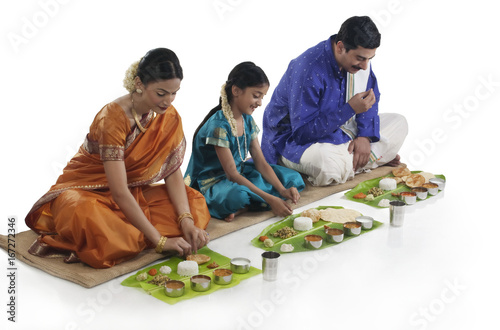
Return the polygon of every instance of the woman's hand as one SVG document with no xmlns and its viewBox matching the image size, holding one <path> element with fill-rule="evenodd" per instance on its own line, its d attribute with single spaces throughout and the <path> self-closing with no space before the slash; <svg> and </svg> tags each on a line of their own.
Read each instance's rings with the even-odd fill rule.
<svg viewBox="0 0 500 330">
<path fill-rule="evenodd" d="M 181 223 L 181 229 L 184 235 L 184 239 L 190 244 L 192 252 L 197 253 L 197 250 L 208 244 L 209 240 L 209 234 L 204 230 L 199 228 L 194 225 L 194 220 L 190 218 L 184 218 Z"/>
<path fill-rule="evenodd" d="M 272 210 L 276 215 L 281 216 L 286 216 L 290 215 L 294 212 L 293 211 L 289 204 L 285 201 L 278 197 L 272 196 L 266 201 L 269 205 L 270 205 Z"/>
<path fill-rule="evenodd" d="M 186 256 L 190 254 L 192 249 L 191 246 L 184 238 L 180 237 L 171 237 L 173 238 L 168 238 L 164 246 L 163 247 L 163 251 L 166 252 L 176 251 L 180 256 Z"/>
<path fill-rule="evenodd" d="M 298 200 L 300 199 L 300 195 L 298 191 L 295 187 L 292 187 L 288 189 L 285 189 L 279 193 L 283 196 L 283 197 L 291 200 L 293 202 L 291 203 L 297 204 Z"/>
</svg>

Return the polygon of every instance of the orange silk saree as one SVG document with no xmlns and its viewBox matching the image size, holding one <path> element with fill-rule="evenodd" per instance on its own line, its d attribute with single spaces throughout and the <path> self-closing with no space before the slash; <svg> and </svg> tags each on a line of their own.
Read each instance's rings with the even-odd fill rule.
<svg viewBox="0 0 500 330">
<path fill-rule="evenodd" d="M 95 268 L 107 268 L 134 257 L 144 249 L 153 247 L 157 242 L 149 242 L 139 230 L 129 223 L 112 198 L 104 170 L 103 161 L 113 160 L 124 161 L 127 172 L 128 187 L 148 219 L 162 235 L 170 237 L 183 236 L 177 222 L 177 215 L 165 188 L 165 184 L 151 185 L 167 177 L 178 169 L 182 163 L 186 146 L 180 117 L 172 105 L 165 114 L 154 116 L 152 111 L 142 117 L 141 124 L 148 129 L 143 133 L 136 127 L 131 130 L 129 119 L 121 107 L 115 103 L 109 103 L 97 114 L 80 149 L 67 165 L 55 185 L 37 201 L 26 217 L 26 225 L 41 235 L 29 250 L 33 254 L 43 256 L 63 255 L 71 253 L 65 262 L 81 261 Z M 205 230 L 210 217 L 204 198 L 198 191 L 186 186 L 186 191 L 196 226 Z"/>
</svg>

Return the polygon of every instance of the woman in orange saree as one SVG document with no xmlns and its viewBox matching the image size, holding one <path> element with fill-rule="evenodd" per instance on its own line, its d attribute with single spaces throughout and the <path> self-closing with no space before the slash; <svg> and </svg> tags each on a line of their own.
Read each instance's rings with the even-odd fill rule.
<svg viewBox="0 0 500 330">
<path fill-rule="evenodd" d="M 95 268 L 107 268 L 132 258 L 146 248 L 154 248 L 159 253 L 168 252 L 186 255 L 207 244 L 210 239 L 205 231 L 210 217 L 204 198 L 199 192 L 185 185 L 180 169 L 184 156 L 186 144 L 180 116 L 171 104 L 179 88 L 182 77 L 182 69 L 174 52 L 164 48 L 159 48 L 150 51 L 128 70 L 124 83 L 130 94 L 123 96 L 104 106 L 96 116 L 80 149 L 67 165 L 54 186 L 36 202 L 26 218 L 26 225 L 41 235 L 30 249 L 31 253 L 45 257 L 55 251 L 71 253 L 66 262 L 81 261 Z M 165 183 L 152 185 L 163 179 Z"/>
</svg>

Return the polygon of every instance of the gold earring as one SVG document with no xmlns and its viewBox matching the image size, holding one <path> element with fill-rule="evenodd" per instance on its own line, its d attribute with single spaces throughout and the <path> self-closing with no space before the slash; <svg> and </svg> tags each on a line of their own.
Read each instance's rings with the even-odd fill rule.
<svg viewBox="0 0 500 330">
<path fill-rule="evenodd" d="M 142 94 L 143 91 L 140 89 L 136 89 L 136 91 L 138 94 Z"/>
</svg>

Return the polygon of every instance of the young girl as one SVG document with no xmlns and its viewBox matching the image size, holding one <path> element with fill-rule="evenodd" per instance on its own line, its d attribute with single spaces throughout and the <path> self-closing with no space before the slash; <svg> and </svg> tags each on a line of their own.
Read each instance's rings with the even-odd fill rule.
<svg viewBox="0 0 500 330">
<path fill-rule="evenodd" d="M 244 62 L 237 65 L 230 73 L 227 81 L 222 87 L 219 105 L 210 111 L 194 133 L 192 154 L 185 176 L 185 184 L 201 191 L 205 198 L 211 215 L 216 218 L 232 221 L 236 214 L 244 210 L 267 209 L 271 208 L 276 215 L 284 216 L 292 214 L 292 207 L 284 200 L 289 199 L 296 204 L 300 197 L 299 193 L 305 186 L 299 173 L 284 167 L 268 164 L 263 155 L 258 138 L 259 129 L 251 116 L 254 110 L 262 104 L 262 100 L 269 88 L 269 81 L 262 69 L 251 62 Z M 246 157 L 249 151 L 253 161 L 247 161 Z"/>
</svg>

